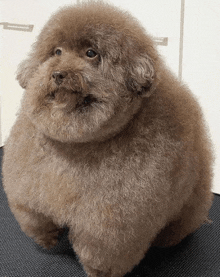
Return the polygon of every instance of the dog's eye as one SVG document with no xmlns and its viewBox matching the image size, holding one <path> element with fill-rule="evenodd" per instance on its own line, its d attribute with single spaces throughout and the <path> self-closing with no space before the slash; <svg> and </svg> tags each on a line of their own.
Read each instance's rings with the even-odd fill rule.
<svg viewBox="0 0 220 277">
<path fill-rule="evenodd" d="M 55 54 L 57 55 L 61 55 L 62 54 L 62 50 L 58 48 L 55 50 Z"/>
<path fill-rule="evenodd" d="M 93 50 L 91 49 L 87 51 L 86 54 L 89 58 L 93 58 L 98 55 L 97 54 L 94 50 Z"/>
</svg>

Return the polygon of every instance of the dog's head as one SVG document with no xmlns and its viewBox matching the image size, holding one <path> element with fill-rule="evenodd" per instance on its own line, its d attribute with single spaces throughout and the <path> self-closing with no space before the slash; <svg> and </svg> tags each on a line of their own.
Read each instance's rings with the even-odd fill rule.
<svg viewBox="0 0 220 277">
<path fill-rule="evenodd" d="M 28 59 L 21 63 L 18 70 L 17 78 L 21 86 L 26 89 L 23 100 L 22 109 L 29 117 L 36 127 L 47 136 L 63 142 L 84 142 L 92 140 L 102 140 L 120 131 L 130 120 L 140 107 L 143 97 L 149 97 L 155 89 L 157 77 L 156 72 L 158 61 L 158 56 L 152 41 L 136 21 L 128 14 L 120 11 L 109 5 L 89 2 L 89 3 L 65 8 L 60 10 L 57 14 L 53 15 L 41 32 Z"/>
</svg>

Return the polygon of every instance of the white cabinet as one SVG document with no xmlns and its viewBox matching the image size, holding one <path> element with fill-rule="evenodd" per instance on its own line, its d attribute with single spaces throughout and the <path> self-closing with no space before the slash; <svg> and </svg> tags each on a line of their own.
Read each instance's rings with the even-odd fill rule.
<svg viewBox="0 0 220 277">
<path fill-rule="evenodd" d="M 220 193 L 220 99 L 220 39 L 219 35 L 220 31 L 220 0 L 173 0 L 109 0 L 108 2 L 112 3 L 121 8 L 128 11 L 138 18 L 147 31 L 156 38 L 168 38 L 168 42 L 167 46 L 158 45 L 158 48 L 161 54 L 165 59 L 170 68 L 185 81 L 197 96 L 203 108 L 210 130 L 211 136 L 215 146 L 216 156 L 214 187 L 214 191 Z M 3 144 L 9 133 L 10 129 L 14 122 L 19 106 L 23 91 L 15 79 L 15 73 L 18 63 L 24 58 L 36 36 L 51 13 L 61 5 L 78 2 L 77 0 L 41 0 L 37 1 L 21 0 L 9 0 L 0 2 L 1 15 L 0 22 L 7 22 L 17 24 L 34 25 L 33 32 L 3 29 L 4 24 L 0 24 L 0 107 L 1 111 L 0 124 L 0 143 Z"/>
<path fill-rule="evenodd" d="M 113 3 L 121 8 L 127 10 L 139 20 L 147 31 L 149 33 L 155 37 L 168 37 L 168 46 L 158 46 L 159 51 L 163 55 L 167 62 L 170 68 L 178 75 L 179 73 L 179 53 L 180 31 L 181 7 L 181 0 L 155 0 L 151 1 L 145 0 L 130 0 L 126 1 L 122 0 L 112 0 L 107 2 Z"/>
<path fill-rule="evenodd" d="M 11 128 L 15 120 L 17 111 L 18 111 L 23 91 L 16 80 L 16 76 L 15 72 L 20 61 L 23 60 L 29 51 L 31 46 L 39 32 L 50 15 L 54 11 L 60 6 L 78 1 L 66 0 L 62 1 L 56 0 L 42 0 L 36 1 L 22 0 L 8 0 L 6 1 L 0 1 L 1 16 L 0 21 L 0 38 L 1 48 L 0 65 L 1 63 L 0 71 L 1 87 L 0 91 L 1 95 L 1 121 L 0 126 L 2 137 L 0 143 L 2 145 L 8 136 Z M 142 0 L 128 1 L 116 0 L 110 2 L 118 6 L 129 11 L 140 20 L 148 32 L 152 34 L 156 37 L 168 38 L 168 46 L 158 46 L 161 53 L 166 58 L 169 65 L 176 74 L 178 74 L 179 66 L 179 45 L 180 23 L 180 12 L 181 0 L 165 0 L 167 1 L 158 0 L 150 1 Z M 16 24 L 22 24 L 27 26 L 22 28 L 18 25 L 16 31 Z M 32 31 L 28 28 L 29 24 L 34 26 Z"/>
</svg>

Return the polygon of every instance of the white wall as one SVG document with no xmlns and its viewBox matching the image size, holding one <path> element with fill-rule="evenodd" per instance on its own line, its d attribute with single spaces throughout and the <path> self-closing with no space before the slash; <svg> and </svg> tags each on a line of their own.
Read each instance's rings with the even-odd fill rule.
<svg viewBox="0 0 220 277">
<path fill-rule="evenodd" d="M 196 94 L 205 114 L 205 116 L 209 126 L 212 139 L 215 147 L 216 161 L 214 169 L 214 191 L 220 193 L 220 34 L 220 0 L 185 0 L 185 7 L 184 37 L 183 58 L 183 80 L 187 82 L 192 91 Z"/>
<path fill-rule="evenodd" d="M 220 0 L 157 0 L 110 0 L 107 1 L 129 11 L 140 20 L 147 30 L 156 37 L 168 37 L 168 46 L 158 46 L 159 51 L 163 55 L 171 69 L 178 75 L 179 74 L 180 42 L 181 4 L 185 4 L 184 23 L 183 57 L 182 76 L 184 82 L 186 82 L 198 98 L 203 109 L 210 129 L 211 136 L 215 146 L 216 158 L 214 184 L 213 190 L 220 193 L 220 80 L 220 35 Z M 32 32 L 26 32 L 3 29 L 3 25 L 0 25 L 0 86 L 0 107 L 1 111 L 0 124 L 0 144 L 2 132 L 2 145 L 7 137 L 11 127 L 15 119 L 23 91 L 19 86 L 15 78 L 15 72 L 18 64 L 26 55 L 40 30 L 51 13 L 61 5 L 78 2 L 73 0 L 0 0 L 0 22 L 6 22 L 24 24 L 33 24 L 34 28 Z"/>
</svg>

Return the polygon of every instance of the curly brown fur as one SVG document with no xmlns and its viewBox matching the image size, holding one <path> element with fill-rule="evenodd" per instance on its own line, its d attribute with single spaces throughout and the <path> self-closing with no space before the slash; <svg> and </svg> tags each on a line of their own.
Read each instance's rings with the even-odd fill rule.
<svg viewBox="0 0 220 277">
<path fill-rule="evenodd" d="M 3 176 L 4 186 L 11 209 L 24 232 L 42 246 L 48 248 L 55 246 L 59 234 L 64 226 L 69 226 L 69 238 L 89 277 L 101 276 L 116 277 L 122 276 L 140 262 L 151 245 L 170 246 L 177 244 L 185 237 L 199 228 L 207 219 L 213 196 L 210 189 L 212 176 L 212 150 L 200 107 L 189 89 L 180 83 L 165 66 L 158 53 L 151 38 L 133 17 L 109 5 L 97 2 L 83 4 L 64 8 L 53 15 L 40 34 L 28 58 L 19 67 L 17 78 L 25 91 L 19 115 L 4 149 Z"/>
</svg>

